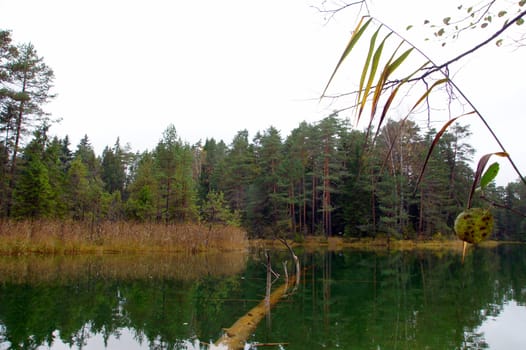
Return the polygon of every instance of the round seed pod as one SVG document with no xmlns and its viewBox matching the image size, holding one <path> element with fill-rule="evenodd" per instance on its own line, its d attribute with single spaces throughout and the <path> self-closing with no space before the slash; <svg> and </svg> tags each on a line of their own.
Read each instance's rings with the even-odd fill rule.
<svg viewBox="0 0 526 350">
<path fill-rule="evenodd" d="M 459 239 L 469 243 L 476 244 L 488 238 L 492 234 L 494 223 L 494 219 L 489 209 L 479 208 L 469 208 L 460 213 L 457 217 L 454 224 L 454 229 Z"/>
</svg>

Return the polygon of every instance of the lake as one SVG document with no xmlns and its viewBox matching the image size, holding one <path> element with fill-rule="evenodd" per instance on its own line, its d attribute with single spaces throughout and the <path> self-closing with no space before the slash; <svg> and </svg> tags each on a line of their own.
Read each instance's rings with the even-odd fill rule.
<svg viewBox="0 0 526 350">
<path fill-rule="evenodd" d="M 457 251 L 396 251 L 373 252 L 353 250 L 296 250 L 302 267 L 301 278 L 260 322 L 244 348 L 288 349 L 526 349 L 526 245 L 502 245 L 493 248 L 470 248 L 464 262 Z M 93 255 L 65 257 L 0 257 L 0 349 L 204 349 L 221 337 L 223 331 L 265 298 L 267 275 L 264 251 L 238 253 L 187 255 Z M 280 276 L 272 275 L 274 290 L 284 283 L 286 274 L 282 262 L 288 262 L 287 275 L 293 274 L 292 262 L 286 249 L 269 252 L 273 270 Z"/>
</svg>

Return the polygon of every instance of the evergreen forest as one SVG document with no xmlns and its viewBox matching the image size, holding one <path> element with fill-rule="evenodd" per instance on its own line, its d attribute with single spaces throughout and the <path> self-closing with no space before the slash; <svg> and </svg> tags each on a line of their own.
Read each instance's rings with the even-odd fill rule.
<svg viewBox="0 0 526 350">
<path fill-rule="evenodd" d="M 114 144 L 106 146 L 101 154 L 96 154 L 87 134 L 76 146 L 71 145 L 68 137 L 53 136 L 49 130 L 56 121 L 42 109 L 52 97 L 53 70 L 45 64 L 32 45 L 12 43 L 9 31 L 0 31 L 0 220 L 21 219 L 73 220 L 82 222 L 129 221 L 173 224 L 196 223 L 218 223 L 243 227 L 251 237 L 271 237 L 277 235 L 300 239 L 308 235 L 360 237 L 386 237 L 400 239 L 435 239 L 453 236 L 452 226 L 456 217 L 465 207 L 474 175 L 471 165 L 474 149 L 466 142 L 470 134 L 469 126 L 455 124 L 440 138 L 428 162 L 423 179 L 416 185 L 425 158 L 437 131 L 409 121 L 401 122 L 393 118 L 384 124 L 375 138 L 368 130 L 355 130 L 348 120 L 335 113 L 315 123 L 302 122 L 286 136 L 273 126 L 250 137 L 248 130 L 241 130 L 228 142 L 211 138 L 195 144 L 186 143 L 177 133 L 175 125 L 168 125 L 154 149 L 136 152 L 117 138 Z M 526 213 L 526 189 L 517 181 L 504 187 L 492 185 L 485 189 L 484 197 L 509 209 L 495 208 L 496 227 L 494 239 L 526 240 L 526 219 L 513 211 Z"/>
</svg>

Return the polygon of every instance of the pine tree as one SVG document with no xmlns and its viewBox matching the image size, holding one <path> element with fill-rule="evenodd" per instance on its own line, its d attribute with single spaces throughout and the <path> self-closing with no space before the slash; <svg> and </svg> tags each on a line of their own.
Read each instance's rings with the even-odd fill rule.
<svg viewBox="0 0 526 350">
<path fill-rule="evenodd" d="M 127 169 L 130 157 L 130 152 L 121 147 L 119 138 L 118 137 L 113 148 L 105 147 L 102 154 L 101 169 L 101 178 L 104 183 L 104 188 L 109 194 L 118 192 L 123 196 L 126 184 L 126 169 Z"/>
<path fill-rule="evenodd" d="M 248 139 L 248 130 L 243 130 L 238 132 L 234 138 L 226 156 L 225 161 L 224 177 L 222 187 L 230 206 L 234 210 L 238 210 L 246 215 L 247 198 L 249 187 L 257 173 L 253 148 Z"/>
<path fill-rule="evenodd" d="M 194 180 L 193 171 L 193 158 L 194 154 L 190 145 L 186 143 L 181 148 L 178 157 L 179 166 L 176 169 L 176 176 L 175 178 L 177 186 L 176 199 L 176 219 L 183 222 L 196 221 L 199 217 L 199 213 L 197 205 L 197 185 Z"/>
<path fill-rule="evenodd" d="M 336 208 L 334 204 L 333 196 L 337 193 L 344 173 L 344 160 L 342 157 L 343 153 L 340 151 L 342 135 L 347 131 L 337 117 L 337 114 L 332 114 L 318 123 L 317 128 L 320 152 L 319 157 L 319 162 L 321 170 L 320 183 L 321 201 L 320 205 L 322 229 L 325 236 L 332 236 L 333 230 L 332 214 Z"/>
<path fill-rule="evenodd" d="M 183 144 L 177 134 L 174 126 L 170 125 L 163 134 L 163 138 L 158 144 L 154 153 L 159 184 L 159 188 L 160 200 L 163 206 L 162 210 L 159 212 L 160 218 L 167 222 L 195 220 L 198 218 L 196 185 L 193 180 L 193 155 L 191 147 L 187 144 Z"/>
<path fill-rule="evenodd" d="M 85 135 L 80 141 L 74 154 L 74 158 L 79 159 L 85 166 L 90 176 L 95 177 L 100 176 L 100 162 L 95 153 L 95 152 L 87 135 Z"/>
<path fill-rule="evenodd" d="M 363 151 L 363 147 L 365 143 L 365 133 L 355 130 L 343 134 L 339 151 L 343 153 L 344 167 L 344 171 L 341 181 L 340 190 L 333 197 L 336 209 L 333 215 L 333 225 L 336 231 L 345 235 L 359 237 L 370 234 L 372 230 L 372 217 L 370 201 L 371 199 L 371 183 L 370 172 L 367 168 L 369 160 L 365 158 L 370 156 Z"/>
<path fill-rule="evenodd" d="M 104 219 L 110 204 L 109 196 L 104 193 L 103 187 L 103 183 L 100 177 L 100 159 L 97 158 L 87 136 L 85 136 L 79 143 L 74 154 L 74 158 L 71 162 L 66 175 L 66 196 L 69 209 L 73 218 L 77 220 L 88 221 L 93 225 Z"/>
<path fill-rule="evenodd" d="M 210 191 L 218 191 L 222 186 L 226 154 L 227 154 L 227 145 L 222 141 L 217 142 L 214 138 L 206 139 L 202 152 L 203 161 L 201 163 L 201 169 L 199 179 L 199 201 L 203 203 Z"/>
<path fill-rule="evenodd" d="M 50 181 L 49 170 L 49 164 L 45 164 L 46 159 L 45 155 L 46 141 L 45 131 L 35 131 L 35 137 L 26 147 L 21 158 L 21 162 L 17 176 L 18 180 L 13 193 L 13 203 L 12 216 L 16 217 L 31 218 L 46 218 L 53 217 L 55 213 L 57 196 L 53 191 Z"/>
<path fill-rule="evenodd" d="M 275 230 L 283 230 L 284 219 L 286 223 L 286 206 L 285 199 L 288 192 L 282 192 L 282 186 L 280 182 L 279 173 L 281 163 L 283 159 L 282 152 L 282 140 L 279 132 L 275 127 L 270 127 L 262 134 L 258 133 L 254 139 L 257 175 L 254 180 L 252 186 L 257 186 L 259 190 L 251 189 L 251 195 L 248 200 L 249 206 L 254 213 L 250 216 L 255 217 L 255 213 L 260 213 L 261 217 L 259 221 L 252 222 L 252 226 L 256 226 L 263 225 L 267 227 L 271 227 Z M 255 191 L 260 193 L 255 195 Z"/>
<path fill-rule="evenodd" d="M 308 217 L 308 203 L 309 199 L 307 187 L 307 170 L 311 160 L 311 153 L 309 150 L 311 126 L 303 121 L 297 128 L 293 129 L 284 142 L 284 158 L 281 164 L 280 173 L 280 177 L 284 183 L 288 188 L 288 198 L 290 226 L 293 232 L 297 232 L 303 235 L 309 232 Z"/>
<path fill-rule="evenodd" d="M 414 180 L 418 173 L 420 153 L 422 142 L 418 126 L 410 120 L 396 121 L 391 120 L 382 128 L 375 145 L 379 153 L 380 166 L 376 190 L 380 215 L 379 229 L 389 237 L 393 236 L 406 238 L 413 234 L 414 230 L 410 216 L 411 209 L 414 203 L 412 195 Z"/>
<path fill-rule="evenodd" d="M 68 203 L 68 207 L 71 213 L 71 218 L 78 220 L 85 220 L 90 208 L 90 191 L 88 171 L 86 167 L 78 156 L 72 162 L 67 174 L 66 183 L 66 192 Z"/>
<path fill-rule="evenodd" d="M 496 226 L 495 233 L 497 239 L 526 241 L 526 188 L 520 180 L 509 183 L 504 187 L 496 187 L 492 183 L 484 192 L 484 196 L 491 202 L 496 203 L 500 206 L 494 209 Z"/>
<path fill-rule="evenodd" d="M 422 237 L 430 238 L 434 235 L 439 234 L 444 234 L 450 231 L 447 221 L 448 216 L 451 209 L 449 185 L 450 181 L 450 170 L 444 156 L 447 152 L 441 144 L 435 150 L 431 156 L 426 167 L 425 176 L 423 177 L 418 189 L 419 209 L 418 232 Z M 436 133 L 436 130 L 430 130 L 426 135 L 424 141 L 426 148 L 431 146 L 431 143 Z"/>
<path fill-rule="evenodd" d="M 42 106 L 55 96 L 50 93 L 55 74 L 43 61 L 38 55 L 32 44 L 22 44 L 15 48 L 9 44 L 10 40 L 9 34 L 3 31 L 0 35 L 0 60 L 3 61 L 0 80 L 1 85 L 0 100 L 2 107 L 0 113 L 2 117 L 0 119 L 2 130 L 5 136 L 4 146 L 10 158 L 8 175 L 9 181 L 6 204 L 6 212 L 9 216 L 11 201 L 11 191 L 15 186 L 15 177 L 18 155 L 24 136 L 28 134 L 34 126 L 48 124 L 49 119 Z"/>
<path fill-rule="evenodd" d="M 54 206 L 54 216 L 56 217 L 63 218 L 67 216 L 67 207 L 65 195 L 65 185 L 67 170 L 71 161 L 68 155 L 72 154 L 64 143 L 68 140 L 61 140 L 55 137 L 49 142 L 48 142 L 44 152 L 43 159 L 42 159 L 48 171 L 49 180 L 52 190 L 53 198 L 55 203 Z"/>
<path fill-rule="evenodd" d="M 129 197 L 126 204 L 126 211 L 129 218 L 140 221 L 152 221 L 156 218 L 160 220 L 159 196 L 158 192 L 159 188 L 158 178 L 156 176 L 157 172 L 156 167 L 156 162 L 152 154 L 148 152 L 143 152 L 137 159 L 137 165 L 131 175 L 132 179 L 129 186 Z"/>
<path fill-rule="evenodd" d="M 210 191 L 207 195 L 207 197 L 203 204 L 201 208 L 201 217 L 205 222 L 210 224 L 210 225 L 219 223 L 222 224 L 226 224 L 235 226 L 239 226 L 240 224 L 238 212 L 232 212 L 228 206 L 222 192 Z"/>
</svg>

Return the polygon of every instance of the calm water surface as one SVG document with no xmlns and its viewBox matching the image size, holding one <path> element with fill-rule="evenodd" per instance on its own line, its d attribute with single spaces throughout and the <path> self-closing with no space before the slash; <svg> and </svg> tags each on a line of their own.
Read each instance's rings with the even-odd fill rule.
<svg viewBox="0 0 526 350">
<path fill-rule="evenodd" d="M 330 251 L 298 252 L 304 270 L 300 284 L 292 294 L 282 300 L 259 325 L 249 343 L 281 343 L 269 349 L 526 349 L 526 246 L 504 245 L 496 248 L 471 249 L 463 262 L 457 252 L 392 252 Z M 207 255 L 180 256 L 87 256 L 53 258 L 49 257 L 0 257 L 0 349 L 188 349 L 205 348 L 202 342 L 214 342 L 221 336 L 223 328 L 228 327 L 264 298 L 266 277 L 263 253 L 253 252 Z M 283 283 L 284 271 L 282 262 L 290 260 L 286 251 L 272 252 L 273 269 L 282 276 L 273 283 L 277 287 Z"/>
</svg>

